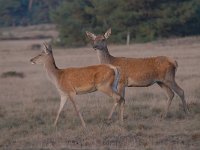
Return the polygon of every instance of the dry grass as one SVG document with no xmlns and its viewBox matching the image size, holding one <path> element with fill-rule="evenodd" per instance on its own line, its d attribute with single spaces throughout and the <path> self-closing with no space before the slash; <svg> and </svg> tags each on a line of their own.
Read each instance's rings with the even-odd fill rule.
<svg viewBox="0 0 200 150">
<path fill-rule="evenodd" d="M 37 40 L 17 41 L 0 41 L 0 74 L 11 71 L 24 73 L 25 78 L 0 78 L 0 149 L 78 149 L 82 148 L 89 149 L 130 149 L 165 150 L 172 149 L 185 150 L 192 149 L 197 150 L 200 146 L 200 85 L 200 71 L 199 67 L 200 63 L 199 40 L 198 36 L 193 38 L 175 39 L 144 44 L 134 44 L 129 47 L 123 46 L 110 46 L 111 52 L 115 56 L 138 57 L 143 57 L 159 55 L 165 55 L 173 57 L 177 59 L 179 63 L 179 67 L 177 71 L 177 82 L 185 91 L 186 99 L 189 105 L 191 113 L 188 117 L 183 112 L 180 99 L 176 96 L 173 101 L 168 118 L 162 120 L 160 117 L 165 107 L 166 97 L 163 91 L 156 85 L 146 88 L 127 88 L 126 97 L 125 122 L 123 127 L 118 123 L 118 111 L 115 113 L 111 122 L 107 122 L 106 118 L 112 105 L 112 99 L 100 93 L 93 93 L 76 97 L 77 102 L 80 107 L 87 125 L 87 129 L 83 129 L 79 120 L 70 102 L 65 106 L 56 128 L 52 126 L 54 120 L 59 106 L 59 97 L 53 85 L 47 79 L 42 67 L 43 66 L 31 65 L 28 60 L 39 52 L 28 49 L 31 44 L 40 44 L 44 41 Z M 90 48 L 68 49 L 58 49 L 54 48 L 54 54 L 58 67 L 79 66 L 97 64 L 98 62 L 95 52 Z"/>
<path fill-rule="evenodd" d="M 43 24 L 41 25 L 35 25 L 24 27 L 10 27 L 0 28 L 0 40 L 14 40 L 31 39 L 39 39 L 50 38 L 54 38 L 58 36 L 58 31 L 57 33 L 55 25 L 51 24 Z"/>
</svg>

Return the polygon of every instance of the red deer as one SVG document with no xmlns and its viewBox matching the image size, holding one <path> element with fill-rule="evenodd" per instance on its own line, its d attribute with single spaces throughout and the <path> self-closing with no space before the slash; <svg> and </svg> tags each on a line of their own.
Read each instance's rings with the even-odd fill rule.
<svg viewBox="0 0 200 150">
<path fill-rule="evenodd" d="M 118 83 L 120 76 L 119 69 L 111 65 L 98 65 L 76 68 L 72 68 L 60 69 L 56 66 L 51 46 L 49 46 L 45 44 L 45 49 L 38 55 L 30 60 L 32 64 L 43 64 L 47 74 L 50 80 L 56 87 L 60 95 L 61 99 L 60 106 L 55 120 L 54 125 L 56 125 L 61 111 L 67 99 L 68 98 L 72 103 L 75 110 L 81 121 L 83 127 L 86 127 L 85 122 L 79 110 L 79 109 L 74 100 L 74 96 L 76 95 L 88 93 L 96 91 L 100 91 L 112 97 L 115 101 L 115 102 L 111 111 L 107 119 L 111 119 L 112 114 L 118 103 L 124 103 L 123 97 L 122 99 L 120 95 L 120 94 L 117 93 L 117 89 Z M 123 121 L 123 108 L 121 108 L 121 121 Z"/>
<path fill-rule="evenodd" d="M 114 66 L 119 66 L 121 69 L 121 76 L 118 87 L 118 90 L 122 97 L 126 96 L 125 95 L 125 87 L 146 87 L 150 86 L 155 83 L 157 83 L 162 89 L 166 91 L 168 98 L 167 105 L 165 113 L 165 117 L 166 116 L 169 110 L 172 100 L 174 96 L 174 92 L 178 94 L 182 101 L 185 113 L 189 112 L 186 103 L 184 95 L 184 91 L 179 87 L 175 80 L 175 74 L 178 66 L 177 62 L 173 59 L 165 56 L 161 56 L 146 58 L 134 58 L 116 57 L 112 56 L 109 52 L 107 47 L 107 43 L 106 41 L 111 34 L 111 29 L 108 29 L 106 33 L 103 35 L 96 35 L 90 32 L 86 31 L 86 34 L 88 37 L 92 42 L 93 49 L 97 51 L 97 55 L 101 64 L 111 64 Z"/>
</svg>

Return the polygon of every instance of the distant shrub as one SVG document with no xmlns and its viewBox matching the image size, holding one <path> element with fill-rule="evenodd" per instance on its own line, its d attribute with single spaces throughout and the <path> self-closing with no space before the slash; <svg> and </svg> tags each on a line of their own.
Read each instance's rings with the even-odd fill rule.
<svg viewBox="0 0 200 150">
<path fill-rule="evenodd" d="M 24 73 L 20 72 L 12 71 L 7 71 L 9 72 L 5 72 L 1 74 L 1 78 L 5 78 L 12 77 L 24 78 L 25 77 Z"/>
<path fill-rule="evenodd" d="M 39 44 L 32 44 L 30 47 L 31 50 L 40 50 L 41 49 L 41 45 Z"/>
</svg>

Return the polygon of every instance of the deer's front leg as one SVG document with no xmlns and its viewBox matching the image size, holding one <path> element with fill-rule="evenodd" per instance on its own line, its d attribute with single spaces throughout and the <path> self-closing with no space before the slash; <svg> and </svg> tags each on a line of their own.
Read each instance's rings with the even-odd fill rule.
<svg viewBox="0 0 200 150">
<path fill-rule="evenodd" d="M 54 126 L 56 126 L 59 116 L 62 110 L 65 103 L 66 103 L 67 97 L 63 95 L 61 95 L 60 107 L 59 108 L 56 118 L 54 122 Z"/>
<path fill-rule="evenodd" d="M 83 127 L 86 128 L 86 125 L 81 113 L 80 112 L 79 108 L 76 104 L 73 98 L 73 95 L 75 94 L 71 94 L 70 93 L 69 98 L 71 101 L 73 105 L 75 110 L 81 121 Z"/>
</svg>

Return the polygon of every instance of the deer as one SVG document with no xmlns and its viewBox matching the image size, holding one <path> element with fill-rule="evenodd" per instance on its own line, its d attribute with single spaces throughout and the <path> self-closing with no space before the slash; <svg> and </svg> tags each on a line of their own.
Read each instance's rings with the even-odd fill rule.
<svg viewBox="0 0 200 150">
<path fill-rule="evenodd" d="M 119 66 L 121 70 L 121 77 L 118 86 L 118 94 L 119 92 L 124 99 L 125 95 L 125 87 L 147 87 L 152 85 L 156 83 L 165 91 L 168 98 L 167 99 L 167 104 L 165 110 L 165 112 L 160 116 L 166 118 L 167 117 L 172 100 L 174 97 L 174 93 L 175 93 L 179 96 L 182 101 L 184 113 L 189 114 L 189 110 L 186 103 L 184 94 L 184 90 L 176 83 L 175 78 L 176 71 L 178 67 L 178 65 L 177 61 L 172 58 L 164 56 L 160 56 L 143 58 L 136 58 L 116 57 L 112 56 L 109 52 L 107 45 L 107 40 L 111 34 L 111 28 L 110 28 L 104 33 L 106 34 L 96 35 L 93 33 L 86 31 L 86 35 L 90 40 L 92 44 L 93 49 L 96 51 L 100 64 L 110 64 L 114 66 Z"/>
<path fill-rule="evenodd" d="M 60 96 L 60 104 L 55 121 L 54 122 L 54 126 L 56 126 L 59 116 L 62 110 L 64 105 L 68 98 L 72 103 L 74 108 L 81 121 L 83 127 L 85 128 L 86 126 L 85 122 L 79 109 L 75 102 L 74 97 L 76 95 L 84 94 L 93 92 L 98 91 L 102 92 L 107 95 L 113 98 L 115 102 L 107 119 L 111 119 L 112 115 L 113 112 L 117 105 L 124 102 L 123 98 L 121 98 L 120 94 L 117 93 L 117 88 L 120 76 L 120 68 L 115 67 L 111 65 L 107 64 L 96 65 L 83 67 L 74 67 L 62 69 L 60 69 L 56 66 L 53 54 L 51 45 L 44 43 L 45 49 L 38 55 L 29 60 L 33 64 L 41 64 L 43 65 L 47 75 L 50 80 L 55 86 Z M 123 108 L 121 108 L 121 121 L 123 118 Z"/>
</svg>

